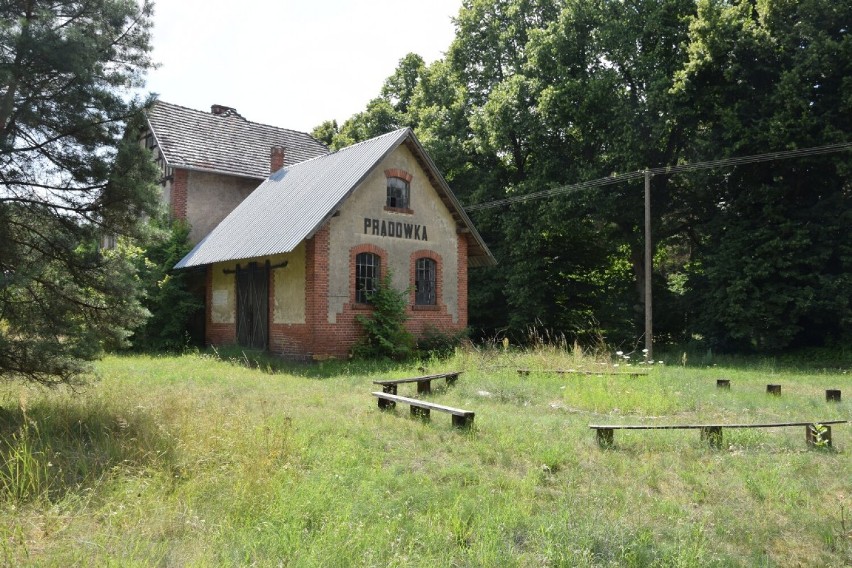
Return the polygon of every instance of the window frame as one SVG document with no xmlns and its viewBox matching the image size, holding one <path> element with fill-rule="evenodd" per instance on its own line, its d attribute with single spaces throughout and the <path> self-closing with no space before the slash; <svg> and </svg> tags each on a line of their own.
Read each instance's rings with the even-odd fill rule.
<svg viewBox="0 0 852 568">
<path fill-rule="evenodd" d="M 438 264 L 436 260 L 427 256 L 422 256 L 415 259 L 414 276 L 414 286 L 415 306 L 437 306 L 438 268 Z M 422 283 L 427 284 L 424 290 Z"/>
<path fill-rule="evenodd" d="M 386 179 L 386 201 L 385 208 L 391 210 L 410 211 L 411 185 L 409 180 L 399 176 L 388 176 Z M 394 195 L 396 192 L 400 192 L 401 196 Z"/>
<path fill-rule="evenodd" d="M 371 303 L 369 296 L 377 290 L 381 279 L 381 256 L 375 252 L 366 251 L 355 254 L 355 304 L 370 305 Z"/>
</svg>

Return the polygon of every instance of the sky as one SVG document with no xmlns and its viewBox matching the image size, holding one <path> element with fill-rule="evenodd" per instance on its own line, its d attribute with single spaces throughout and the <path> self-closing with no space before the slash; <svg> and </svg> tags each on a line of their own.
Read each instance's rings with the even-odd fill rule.
<svg viewBox="0 0 852 568">
<path fill-rule="evenodd" d="M 407 53 L 417 53 L 428 63 L 444 56 L 455 34 L 451 18 L 456 16 L 463 0 L 238 0 L 155 0 L 153 58 L 161 67 L 148 73 L 146 91 L 158 93 L 160 100 L 207 112 L 214 103 L 235 108 L 247 120 L 307 132 L 326 120 L 336 119 L 340 125 L 350 116 L 365 109 L 369 100 L 379 95 L 383 83 Z"/>
</svg>

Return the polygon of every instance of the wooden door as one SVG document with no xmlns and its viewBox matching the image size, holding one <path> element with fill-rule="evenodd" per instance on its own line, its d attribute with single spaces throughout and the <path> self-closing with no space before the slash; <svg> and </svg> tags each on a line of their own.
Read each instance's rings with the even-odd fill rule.
<svg viewBox="0 0 852 568">
<path fill-rule="evenodd" d="M 268 293 L 269 271 L 268 265 L 259 265 L 255 262 L 251 262 L 243 269 L 239 264 L 236 271 L 237 287 L 237 341 L 242 346 L 255 349 L 266 349 L 268 338 Z"/>
</svg>

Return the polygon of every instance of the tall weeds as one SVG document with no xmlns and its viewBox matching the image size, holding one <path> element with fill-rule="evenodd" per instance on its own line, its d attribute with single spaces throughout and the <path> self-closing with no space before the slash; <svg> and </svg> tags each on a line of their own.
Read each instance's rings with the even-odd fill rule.
<svg viewBox="0 0 852 568">
<path fill-rule="evenodd" d="M 29 407 L 23 397 L 17 409 L 0 411 L 0 502 L 19 504 L 27 502 L 54 501 L 69 492 L 96 485 L 106 475 L 112 475 L 123 470 L 168 469 L 174 455 L 173 442 L 159 427 L 149 411 L 117 402 L 106 402 L 96 397 L 87 399 L 50 393 Z"/>
<path fill-rule="evenodd" d="M 26 409 L 23 405 L 21 411 L 23 419 L 20 428 L 8 438 L 4 437 L 0 449 L 0 498 L 18 503 L 42 499 L 48 495 L 52 482 L 52 478 L 50 470 L 53 464 L 48 460 L 51 453 L 49 444 L 42 438 L 38 425 L 27 416 Z"/>
</svg>

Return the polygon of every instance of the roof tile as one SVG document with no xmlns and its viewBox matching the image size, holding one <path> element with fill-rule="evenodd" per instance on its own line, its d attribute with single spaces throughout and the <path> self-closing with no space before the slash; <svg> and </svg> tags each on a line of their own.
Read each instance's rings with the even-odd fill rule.
<svg viewBox="0 0 852 568">
<path fill-rule="evenodd" d="M 306 133 L 248 121 L 230 108 L 218 115 L 157 100 L 147 114 L 149 125 L 169 166 L 219 172 L 263 180 L 269 175 L 270 163 L 270 151 L 273 146 L 282 146 L 285 150 L 285 167 L 328 153 L 328 149 L 321 143 Z"/>
</svg>

